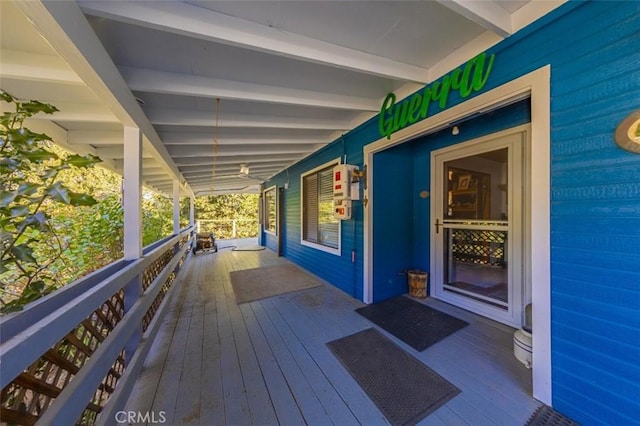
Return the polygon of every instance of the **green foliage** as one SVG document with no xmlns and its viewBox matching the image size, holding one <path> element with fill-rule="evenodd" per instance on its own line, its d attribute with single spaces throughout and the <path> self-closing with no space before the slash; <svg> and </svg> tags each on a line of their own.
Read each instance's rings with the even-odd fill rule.
<svg viewBox="0 0 640 426">
<path fill-rule="evenodd" d="M 199 219 L 255 219 L 257 216 L 259 195 L 253 194 L 225 194 L 225 195 L 198 197 L 195 200 L 195 216 Z"/>
<path fill-rule="evenodd" d="M 142 220 L 143 224 L 143 246 L 146 246 L 167 236 L 173 234 L 173 202 L 168 198 L 157 195 L 150 192 L 145 192 L 142 203 L 142 208 L 143 216 Z"/>
<path fill-rule="evenodd" d="M 256 237 L 258 230 L 257 220 L 259 196 L 255 194 L 225 194 L 225 195 L 201 197 L 195 198 L 195 217 L 201 224 L 201 232 L 213 232 L 216 238 L 223 239 Z M 235 235 L 233 232 L 233 221 L 235 221 Z"/>
<path fill-rule="evenodd" d="M 37 114 L 51 114 L 57 111 L 54 106 L 36 101 L 21 101 L 4 91 L 0 91 L 0 100 L 13 106 L 14 111 L 3 113 L 0 119 L 0 221 L 2 225 L 0 251 L 0 269 L 1 311 L 17 310 L 24 304 L 52 291 L 61 284 L 50 266 L 58 260 L 65 249 L 65 243 L 59 236 L 46 207 L 50 202 L 70 206 L 92 206 L 97 202 L 91 195 L 71 190 L 58 177 L 64 170 L 85 169 L 101 161 L 98 157 L 73 155 L 64 157 L 50 149 L 50 138 L 45 134 L 33 132 L 23 126 L 24 120 Z M 37 246 L 44 247 L 37 253 Z"/>
<path fill-rule="evenodd" d="M 0 314 L 20 309 L 24 305 L 122 257 L 123 253 L 123 210 L 121 202 L 121 176 L 101 167 L 91 167 L 100 161 L 97 157 L 72 154 L 55 145 L 46 134 L 35 133 L 23 126 L 24 121 L 36 114 L 51 114 L 58 110 L 54 107 L 37 101 L 23 102 L 0 90 L 0 100 L 13 106 L 15 111 L 4 113 L 0 119 L 0 221 L 2 225 L 0 237 Z M 256 236 L 258 195 L 226 195 L 196 198 L 196 217 L 220 220 L 236 219 L 236 237 Z M 142 199 L 143 245 L 148 245 L 173 233 L 173 200 L 145 190 Z M 180 228 L 189 225 L 189 198 L 182 198 L 180 202 Z M 231 221 L 226 222 L 230 235 L 219 238 L 230 238 Z"/>
</svg>

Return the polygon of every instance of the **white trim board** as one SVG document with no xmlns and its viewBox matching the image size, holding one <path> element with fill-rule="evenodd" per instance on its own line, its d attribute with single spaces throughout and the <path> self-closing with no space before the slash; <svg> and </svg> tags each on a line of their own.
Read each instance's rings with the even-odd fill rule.
<svg viewBox="0 0 640 426">
<path fill-rule="evenodd" d="M 276 184 L 266 188 L 262 191 L 262 201 L 266 205 L 263 205 L 263 211 L 265 215 L 262 222 L 266 221 L 264 220 L 269 214 L 266 204 L 266 198 L 265 194 L 270 191 L 274 191 L 275 213 L 275 231 L 272 231 L 264 227 L 264 232 L 273 236 L 277 236 L 279 232 L 278 225 L 278 218 L 280 213 L 277 208 L 278 204 L 278 193 Z"/>
<path fill-rule="evenodd" d="M 373 155 L 386 149 L 447 127 L 452 123 L 478 112 L 482 113 L 510 103 L 515 100 L 531 97 L 531 182 L 530 195 L 532 202 L 530 229 L 536 229 L 530 235 L 530 253 L 531 281 L 534 288 L 532 294 L 533 342 L 533 397 L 550 406 L 552 398 L 551 363 L 551 307 L 550 258 L 550 74 L 552 68 L 548 65 L 441 112 L 393 134 L 390 139 L 382 138 L 364 147 L 363 152 L 368 171 L 364 196 L 368 201 L 364 214 L 363 302 L 371 304 L 373 300 L 373 227 L 372 206 L 375 201 L 373 197 Z"/>
</svg>

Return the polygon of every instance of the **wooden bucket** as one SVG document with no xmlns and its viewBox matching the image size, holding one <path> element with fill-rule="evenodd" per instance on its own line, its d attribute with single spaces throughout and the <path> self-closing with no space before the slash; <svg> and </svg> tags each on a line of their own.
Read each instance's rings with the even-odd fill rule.
<svg viewBox="0 0 640 426">
<path fill-rule="evenodd" d="M 427 296 L 426 284 L 427 284 L 428 273 L 422 271 L 414 270 L 407 271 L 409 287 L 409 292 L 412 297 L 421 298 L 426 298 Z"/>
</svg>

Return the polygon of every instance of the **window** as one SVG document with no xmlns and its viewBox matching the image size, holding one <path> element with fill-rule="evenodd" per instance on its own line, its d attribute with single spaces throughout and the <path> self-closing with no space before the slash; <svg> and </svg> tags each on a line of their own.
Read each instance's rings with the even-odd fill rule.
<svg viewBox="0 0 640 426">
<path fill-rule="evenodd" d="M 267 189 L 263 192 L 264 208 L 264 227 L 265 231 L 271 233 L 276 234 L 277 232 L 276 221 L 277 217 L 276 210 L 276 187 L 274 186 Z"/>
<path fill-rule="evenodd" d="M 302 244 L 335 254 L 340 254 L 340 221 L 333 217 L 333 169 L 339 162 L 335 160 L 305 174 L 301 177 L 302 195 Z"/>
</svg>

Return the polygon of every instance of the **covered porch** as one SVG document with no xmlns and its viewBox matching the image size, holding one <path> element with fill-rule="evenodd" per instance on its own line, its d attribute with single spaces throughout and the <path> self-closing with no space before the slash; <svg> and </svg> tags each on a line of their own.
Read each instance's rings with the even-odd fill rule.
<svg viewBox="0 0 640 426">
<path fill-rule="evenodd" d="M 329 284 L 238 305 L 229 279 L 232 271 L 290 263 L 271 251 L 234 251 L 222 248 L 233 244 L 221 241 L 219 253 L 204 253 L 193 256 L 178 286 L 137 380 L 126 404 L 125 413 L 144 414 L 148 423 L 164 419 L 169 424 L 306 424 L 315 425 L 338 424 L 388 424 L 386 419 L 328 348 L 327 342 L 376 326 L 354 311 L 363 304 Z M 384 331 L 379 330 L 402 348 L 459 388 L 462 392 L 423 420 L 420 424 L 438 424 L 511 425 L 524 424 L 540 404 L 532 398 L 531 373 L 514 358 L 512 348 L 513 329 L 430 298 L 423 303 L 469 322 L 467 326 L 420 353 Z M 233 245 L 254 245 L 256 240 L 236 240 Z"/>
</svg>

